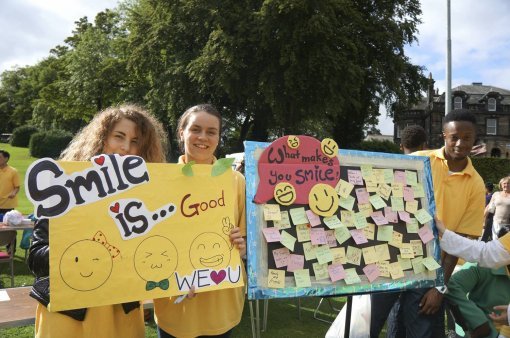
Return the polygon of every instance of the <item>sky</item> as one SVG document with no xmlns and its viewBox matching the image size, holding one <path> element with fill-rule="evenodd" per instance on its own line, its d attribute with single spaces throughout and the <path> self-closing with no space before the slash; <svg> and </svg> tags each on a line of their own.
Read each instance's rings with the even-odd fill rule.
<svg viewBox="0 0 510 338">
<path fill-rule="evenodd" d="M 510 0 L 451 0 L 452 74 L 452 87 L 477 82 L 510 90 L 510 36 L 505 28 L 510 20 Z M 59 44 L 63 44 L 63 40 L 72 34 L 75 21 L 84 16 L 91 21 L 99 11 L 116 6 L 118 0 L 0 0 L 0 73 L 15 66 L 33 65 L 49 55 L 49 50 Z M 427 75 L 431 72 L 436 82 L 435 86 L 442 94 L 446 89 L 446 0 L 421 0 L 422 24 L 419 25 L 418 42 L 406 48 L 406 53 L 414 64 L 425 66 Z M 393 135 L 393 121 L 382 112 L 378 127 L 384 135 Z"/>
</svg>

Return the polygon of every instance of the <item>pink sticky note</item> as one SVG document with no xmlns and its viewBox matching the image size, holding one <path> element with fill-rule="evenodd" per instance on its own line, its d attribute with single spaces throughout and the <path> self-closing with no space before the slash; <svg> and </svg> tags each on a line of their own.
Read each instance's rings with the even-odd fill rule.
<svg viewBox="0 0 510 338">
<path fill-rule="evenodd" d="M 262 230 L 267 242 L 280 242 L 281 238 L 280 233 L 278 228 L 271 227 L 269 228 L 263 228 Z"/>
<path fill-rule="evenodd" d="M 406 176 L 405 171 L 395 171 L 394 174 L 394 181 L 400 183 L 402 183 L 405 187 L 406 183 Z"/>
<path fill-rule="evenodd" d="M 371 214 L 371 217 L 377 225 L 383 225 L 388 224 L 388 222 L 386 218 L 384 216 L 382 212 L 383 211 L 376 211 Z"/>
<path fill-rule="evenodd" d="M 310 231 L 310 236 L 312 245 L 323 245 L 328 244 L 326 234 L 324 230 L 324 228 L 311 228 Z"/>
<path fill-rule="evenodd" d="M 370 264 L 363 267 L 363 270 L 370 283 L 371 283 L 377 278 L 380 276 L 380 272 L 379 269 L 376 264 Z"/>
<path fill-rule="evenodd" d="M 355 188 L 356 197 L 357 195 L 358 204 L 368 204 L 369 202 L 369 194 L 365 188 L 357 188 L 356 190 Z"/>
<path fill-rule="evenodd" d="M 288 265 L 289 260 L 290 256 L 290 252 L 288 248 L 279 248 L 281 249 L 277 249 L 273 250 L 273 255 L 276 266 L 278 268 L 284 267 Z"/>
<path fill-rule="evenodd" d="M 412 187 L 403 187 L 403 196 L 405 201 L 414 201 L 414 191 Z"/>
<path fill-rule="evenodd" d="M 398 211 L 398 216 L 399 214 L 400 219 L 406 223 L 411 223 L 411 219 L 409 213 L 405 211 Z"/>
<path fill-rule="evenodd" d="M 326 237 L 328 245 L 330 248 L 333 247 L 337 247 L 338 245 L 338 243 L 335 236 L 335 231 L 333 230 L 327 230 L 326 233 Z"/>
<path fill-rule="evenodd" d="M 334 282 L 345 278 L 345 271 L 342 265 L 343 264 L 332 264 L 328 266 L 328 272 L 330 277 L 333 283 Z"/>
<path fill-rule="evenodd" d="M 385 207 L 384 210 L 384 214 L 387 221 L 391 223 L 398 223 L 398 219 L 397 212 L 393 211 L 391 207 Z"/>
<path fill-rule="evenodd" d="M 302 255 L 291 254 L 289 260 L 287 267 L 287 271 L 292 272 L 294 271 L 303 269 L 304 265 L 304 256 Z"/>
<path fill-rule="evenodd" d="M 353 229 L 355 230 L 350 230 L 350 233 L 356 244 L 363 244 L 368 242 L 363 230 L 361 229 Z"/>
<path fill-rule="evenodd" d="M 434 238 L 433 234 L 429 227 L 427 226 L 423 226 L 418 230 L 418 234 L 420 237 L 423 243 L 425 244 Z"/>
<path fill-rule="evenodd" d="M 315 214 L 312 210 L 307 210 L 306 213 L 307 217 L 309 221 L 309 224 L 313 227 L 321 224 L 321 221 L 319 216 Z"/>
<path fill-rule="evenodd" d="M 362 174 L 360 170 L 348 170 L 348 182 L 354 185 L 364 185 L 363 183 Z"/>
</svg>

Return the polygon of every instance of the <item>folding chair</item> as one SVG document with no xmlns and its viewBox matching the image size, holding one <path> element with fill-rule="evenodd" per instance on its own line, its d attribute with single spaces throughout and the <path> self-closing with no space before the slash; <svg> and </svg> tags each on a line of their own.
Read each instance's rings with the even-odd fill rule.
<svg viewBox="0 0 510 338">
<path fill-rule="evenodd" d="M 328 323 L 333 323 L 333 321 L 331 320 L 324 319 L 319 317 L 318 314 L 320 307 L 324 300 L 328 300 L 327 301 L 331 309 L 337 312 L 340 312 L 341 310 L 334 307 L 331 301 L 331 297 L 337 297 L 336 295 L 332 295 L 330 296 L 325 296 L 321 297 L 317 307 L 315 309 L 313 315 L 314 319 Z"/>
<path fill-rule="evenodd" d="M 14 287 L 14 265 L 13 267 L 14 259 L 14 254 L 16 239 L 16 230 L 10 230 L 8 231 L 0 231 L 0 247 L 6 247 L 6 251 L 0 251 L 0 263 L 10 263 L 11 277 L 11 287 Z"/>
</svg>

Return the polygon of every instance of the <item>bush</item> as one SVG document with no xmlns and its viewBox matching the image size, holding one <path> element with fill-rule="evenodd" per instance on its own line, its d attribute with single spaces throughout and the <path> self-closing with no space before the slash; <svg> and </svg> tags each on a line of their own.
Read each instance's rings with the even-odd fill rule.
<svg viewBox="0 0 510 338">
<path fill-rule="evenodd" d="M 45 157 L 58 158 L 61 152 L 65 149 L 72 139 L 73 135 L 67 131 L 57 130 L 51 130 L 36 133 L 31 137 L 30 142 L 30 146 L 29 148 L 31 156 L 39 158 Z"/>
<path fill-rule="evenodd" d="M 14 146 L 19 147 L 23 147 L 25 148 L 29 146 L 30 139 L 33 134 L 37 132 L 38 132 L 38 128 L 34 126 L 28 125 L 24 125 L 26 126 L 21 126 L 14 129 L 11 139 L 11 145 Z"/>
<path fill-rule="evenodd" d="M 471 158 L 473 165 L 478 172 L 482 177 L 485 182 L 490 182 L 497 186 L 500 179 L 509 175 L 510 175 L 510 160 L 502 158 L 478 158 L 474 157 L 476 158 Z"/>
<path fill-rule="evenodd" d="M 376 152 L 393 153 L 402 154 L 402 153 L 398 145 L 391 141 L 385 140 L 382 141 L 378 140 L 371 140 L 367 141 L 363 141 L 357 146 L 354 148 L 357 150 Z"/>
</svg>

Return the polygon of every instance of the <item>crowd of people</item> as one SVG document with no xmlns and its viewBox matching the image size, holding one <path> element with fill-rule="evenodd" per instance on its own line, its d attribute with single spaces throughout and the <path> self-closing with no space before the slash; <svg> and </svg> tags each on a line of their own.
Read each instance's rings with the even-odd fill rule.
<svg viewBox="0 0 510 338">
<path fill-rule="evenodd" d="M 409 126 L 402 133 L 401 149 L 405 154 L 428 156 L 430 161 L 436 207 L 436 222 L 441 238 L 441 263 L 443 268 L 445 286 L 413 289 L 390 293 L 375 293 L 371 295 L 372 311 L 370 337 L 379 337 L 386 323 L 388 337 L 445 337 L 450 328 L 445 327 L 445 308 L 454 308 L 462 317 L 471 337 L 510 337 L 508 306 L 510 302 L 510 283 L 508 267 L 510 263 L 510 176 L 500 179 L 498 191 L 493 193 L 491 185 L 484 184 L 468 156 L 477 138 L 475 117 L 469 110 L 455 110 L 445 116 L 443 127 L 444 146 L 439 149 L 427 149 L 425 130 L 418 126 Z M 28 259 L 29 267 L 37 278 L 30 294 L 39 301 L 36 313 L 35 337 L 144 337 L 144 313 L 140 302 L 135 302 L 58 312 L 50 312 L 47 307 L 50 301 L 49 257 L 49 220 L 41 219 L 36 222 Z M 122 105 L 101 111 L 74 138 L 59 159 L 69 161 L 86 161 L 99 154 L 139 155 L 147 162 L 157 163 L 166 162 L 167 136 L 160 122 L 141 107 L 133 105 Z M 154 299 L 154 315 L 160 337 L 231 337 L 233 328 L 240 323 L 246 291 L 242 287 L 196 294 L 192 288 L 184 301 L 177 303 L 170 298 Z M 179 120 L 176 133 L 182 154 L 178 163 L 213 164 L 216 160 L 215 153 L 221 139 L 222 117 L 216 108 L 209 104 L 200 104 L 187 109 Z M 245 180 L 242 174 L 243 162 L 233 176 L 236 195 L 235 226 L 229 238 L 241 257 L 246 255 Z M 0 212 L 7 212 L 16 206 L 16 196 L 19 190 L 19 179 L 15 170 L 7 165 L 10 154 L 0 150 L 1 187 L 0 192 Z M 465 266 L 454 274 L 459 258 L 478 264 Z"/>
</svg>

